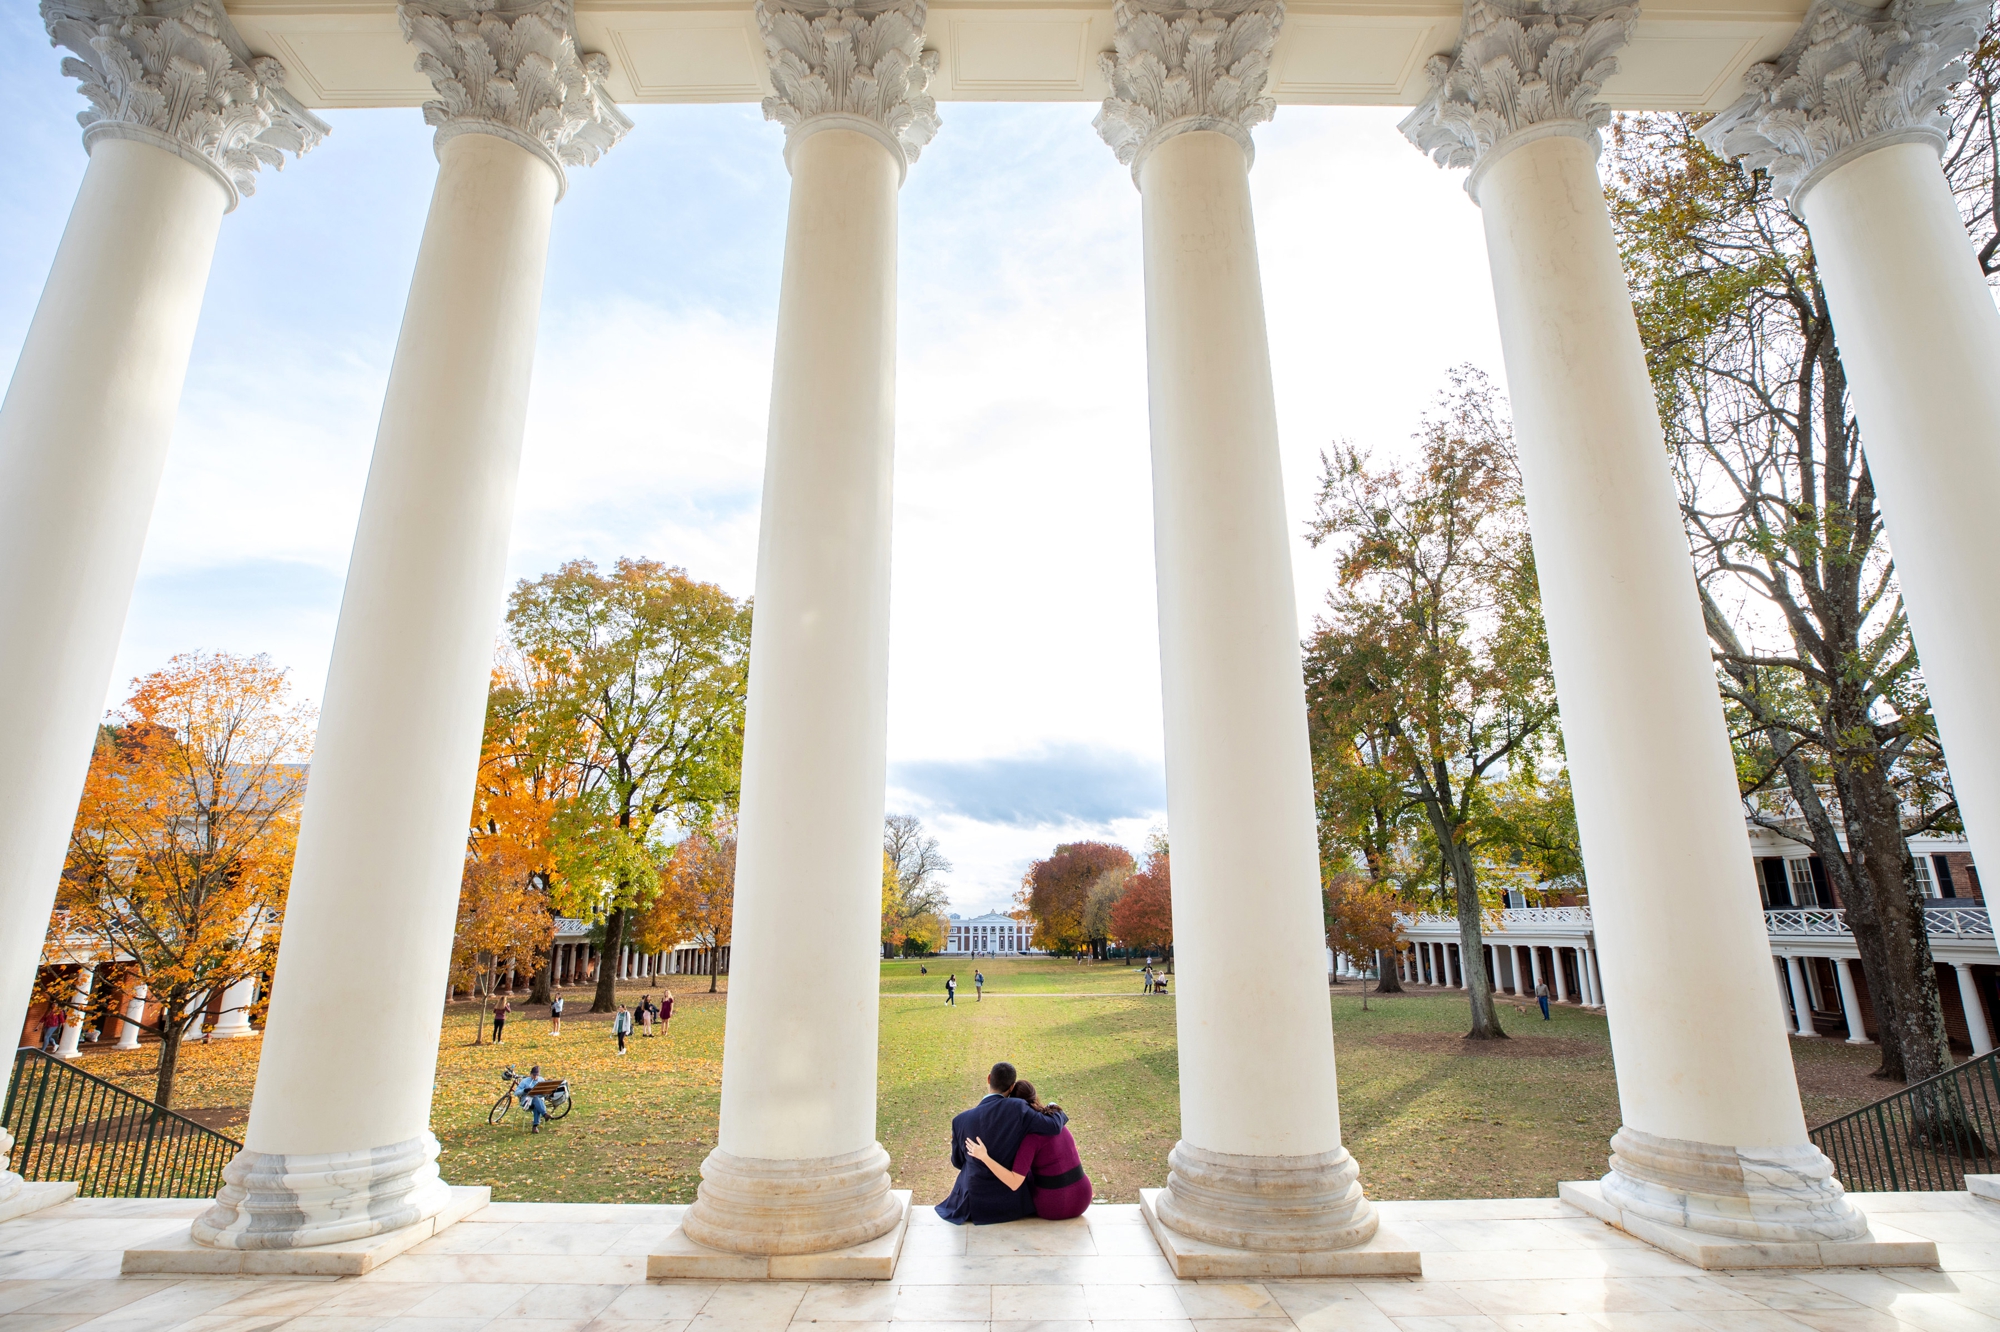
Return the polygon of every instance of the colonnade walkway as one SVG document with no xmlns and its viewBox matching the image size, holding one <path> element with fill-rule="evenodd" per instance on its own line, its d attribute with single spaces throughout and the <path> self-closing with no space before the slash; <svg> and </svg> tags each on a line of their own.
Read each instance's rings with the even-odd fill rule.
<svg viewBox="0 0 2000 1332">
<path fill-rule="evenodd" d="M 1224 1332 L 1228 1329 L 1387 1332 L 1642 1328 L 1676 1332 L 1803 1332 L 1807 1329 L 2000 1329 L 2000 1205 L 1961 1193 L 1849 1194 L 1878 1234 L 1898 1230 L 1936 1240 L 1941 1269 L 1701 1272 L 1554 1199 L 1379 1202 L 1384 1221 L 1424 1252 L 1423 1278 L 1183 1281 L 1175 1278 L 1134 1205 L 1098 1205 L 1077 1221 L 955 1228 L 918 1208 L 890 1282 L 648 1282 L 645 1263 L 685 1213 L 681 1206 L 495 1203 L 363 1277 L 119 1278 L 121 1251 L 180 1236 L 210 1200 L 76 1200 L 0 1227 L 0 1328 L 102 1332 L 661 1332 L 769 1332 L 810 1326 L 825 1332 Z"/>
</svg>

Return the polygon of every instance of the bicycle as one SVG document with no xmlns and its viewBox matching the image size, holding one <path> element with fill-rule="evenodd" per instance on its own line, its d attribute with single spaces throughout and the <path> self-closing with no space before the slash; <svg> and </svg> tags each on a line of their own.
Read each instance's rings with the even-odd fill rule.
<svg viewBox="0 0 2000 1332">
<path fill-rule="evenodd" d="M 518 1095 L 514 1089 L 519 1079 L 514 1066 L 510 1065 L 501 1075 L 508 1087 L 489 1110 L 488 1123 L 497 1126 L 517 1103 L 521 1095 L 543 1097 L 546 1107 L 545 1120 L 554 1121 L 566 1117 L 574 1103 L 569 1081 L 565 1079 L 544 1079 Z"/>
</svg>

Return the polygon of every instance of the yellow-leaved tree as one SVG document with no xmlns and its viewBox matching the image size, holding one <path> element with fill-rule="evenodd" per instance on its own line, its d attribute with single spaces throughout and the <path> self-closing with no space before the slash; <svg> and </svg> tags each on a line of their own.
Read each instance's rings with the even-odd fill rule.
<svg viewBox="0 0 2000 1332">
<path fill-rule="evenodd" d="M 158 1013 L 138 1024 L 161 1039 L 154 1100 L 170 1105 L 181 1040 L 198 1031 L 212 996 L 268 971 L 276 953 L 316 715 L 310 705 L 292 699 L 285 672 L 263 657 L 188 652 L 136 680 L 125 704 L 100 731 L 69 846 L 50 942 L 59 948 L 121 966 L 129 988 L 143 983 Z"/>
</svg>

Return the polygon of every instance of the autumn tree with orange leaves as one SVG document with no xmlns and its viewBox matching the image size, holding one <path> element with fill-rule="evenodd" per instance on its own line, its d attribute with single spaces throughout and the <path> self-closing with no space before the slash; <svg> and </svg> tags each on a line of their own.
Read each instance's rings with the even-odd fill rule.
<svg viewBox="0 0 2000 1332">
<path fill-rule="evenodd" d="M 721 949 L 730 945 L 733 916 L 733 895 L 737 845 L 734 823 L 719 819 L 709 827 L 691 832 L 672 851 L 662 872 L 660 891 L 637 920 L 634 934 L 639 952 L 656 952 L 687 943 L 708 951 L 711 994 L 717 991 Z"/>
<path fill-rule="evenodd" d="M 181 1042 L 199 1031 L 210 996 L 268 971 L 276 953 L 315 721 L 313 708 L 292 698 L 285 673 L 263 656 L 186 653 L 133 683 L 132 694 L 99 734 L 73 830 L 50 934 L 55 949 L 120 963 L 128 986 L 145 985 L 159 1016 L 138 1025 L 161 1039 L 154 1100 L 170 1105 Z"/>
<path fill-rule="evenodd" d="M 1357 968 L 1378 967 L 1378 989 L 1383 992 L 1401 992 L 1401 986 L 1396 980 L 1392 958 L 1403 938 L 1397 917 L 1398 901 L 1393 887 L 1375 883 L 1360 874 L 1345 872 L 1331 875 L 1323 886 L 1323 910 L 1327 947 L 1336 954 L 1346 956 Z M 1363 989 L 1363 1008 L 1367 1007 L 1366 987 Z"/>
<path fill-rule="evenodd" d="M 582 559 L 515 587 L 507 613 L 508 640 L 532 670 L 533 717 L 529 732 L 551 766 L 567 768 L 567 788 L 556 798 L 549 829 L 554 903 L 565 915 L 601 922 L 603 955 L 616 959 L 665 886 L 662 868 L 677 832 L 707 826 L 737 802 L 751 619 L 750 605 L 674 566 L 623 557 L 607 572 Z M 604 967 L 597 978 L 591 1011 L 614 1011 L 616 967 Z"/>
<path fill-rule="evenodd" d="M 1129 877 L 1111 912 L 1111 934 L 1127 952 L 1166 952 L 1174 942 L 1170 878 L 1170 855 L 1164 836 L 1156 833 L 1149 846 L 1144 868 Z"/>
</svg>

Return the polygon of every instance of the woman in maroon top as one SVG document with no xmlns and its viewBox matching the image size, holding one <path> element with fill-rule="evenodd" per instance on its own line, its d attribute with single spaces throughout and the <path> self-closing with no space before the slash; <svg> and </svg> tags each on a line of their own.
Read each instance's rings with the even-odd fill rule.
<svg viewBox="0 0 2000 1332">
<path fill-rule="evenodd" d="M 1056 1221 L 1081 1216 L 1092 1200 L 1092 1186 L 1081 1165 L 1079 1150 L 1067 1125 L 1053 1136 L 1027 1134 L 1015 1156 L 1012 1170 L 999 1164 L 988 1155 L 983 1143 L 977 1137 L 967 1142 L 967 1153 L 980 1161 L 1011 1191 L 1029 1185 L 1038 1217 Z M 1009 1095 L 1024 1100 L 1037 1111 L 1060 1110 L 1057 1106 L 1042 1106 L 1031 1083 L 1018 1080 Z"/>
</svg>

